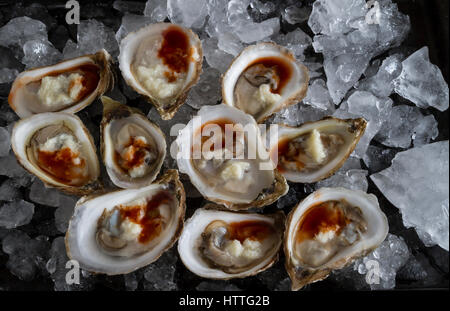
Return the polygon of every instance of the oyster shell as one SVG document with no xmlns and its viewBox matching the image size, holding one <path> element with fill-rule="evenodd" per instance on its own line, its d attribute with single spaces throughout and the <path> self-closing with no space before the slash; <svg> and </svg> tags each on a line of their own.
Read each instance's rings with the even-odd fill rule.
<svg viewBox="0 0 450 311">
<path fill-rule="evenodd" d="M 357 190 L 350 190 L 342 188 L 321 188 L 304 199 L 290 212 L 287 218 L 284 240 L 284 250 L 286 258 L 285 266 L 292 281 L 292 289 L 297 290 L 310 283 L 325 279 L 333 269 L 340 269 L 349 264 L 355 259 L 366 255 L 380 245 L 388 234 L 388 224 L 386 216 L 380 209 L 377 198 L 373 195 Z"/>
<path fill-rule="evenodd" d="M 36 68 L 23 72 L 17 76 L 11 88 L 8 99 L 9 104 L 21 119 L 38 113 L 47 112 L 65 112 L 74 113 L 81 110 L 90 104 L 99 96 L 108 90 L 114 83 L 115 78 L 110 63 L 111 57 L 106 50 L 102 50 L 92 55 L 87 55 L 63 61 L 54 65 Z"/>
<path fill-rule="evenodd" d="M 100 167 L 92 137 L 80 119 L 75 115 L 63 112 L 49 112 L 34 115 L 16 122 L 12 132 L 11 141 L 12 148 L 20 165 L 43 181 L 46 185 L 57 188 L 66 192 L 76 194 L 88 194 L 101 186 L 97 180 L 100 174 Z"/>
<path fill-rule="evenodd" d="M 222 84 L 222 97 L 225 104 L 238 108 L 250 114 L 260 123 L 274 113 L 292 104 L 295 104 L 302 100 L 306 93 L 308 87 L 309 77 L 307 68 L 295 59 L 292 53 L 287 49 L 273 43 L 264 42 L 247 47 L 236 57 L 223 77 Z"/>
<path fill-rule="evenodd" d="M 159 179 L 150 185 L 137 189 L 128 189 L 111 192 L 100 195 L 84 197 L 78 201 L 65 238 L 67 253 L 70 258 L 79 262 L 81 268 L 89 271 L 111 275 L 125 274 L 147 265 L 155 261 L 176 242 L 182 229 L 185 210 L 185 193 L 176 170 L 169 170 Z"/>
<path fill-rule="evenodd" d="M 280 211 L 274 214 L 265 215 L 245 212 L 235 212 L 223 210 L 211 204 L 196 210 L 192 217 L 188 219 L 178 242 L 178 252 L 183 263 L 190 271 L 204 278 L 219 279 L 241 278 L 254 275 L 270 267 L 277 261 L 279 250 L 281 246 L 285 218 L 284 213 Z"/>
<path fill-rule="evenodd" d="M 364 132 L 367 122 L 364 118 L 350 119 L 340 119 L 332 117 L 327 117 L 318 121 L 305 123 L 299 127 L 291 127 L 280 123 L 277 128 L 271 127 L 265 135 L 265 139 L 272 159 L 277 168 L 288 181 L 303 183 L 312 183 L 326 178 L 330 176 L 340 168 L 348 157 L 353 151 Z"/>
<path fill-rule="evenodd" d="M 120 69 L 125 80 L 134 90 L 147 98 L 157 109 L 164 120 L 171 119 L 178 109 L 184 102 L 190 89 L 198 80 L 201 70 L 203 57 L 201 43 L 197 35 L 190 30 L 170 23 L 158 23 L 149 25 L 127 35 L 121 42 L 119 59 Z"/>
<path fill-rule="evenodd" d="M 285 180 L 273 167 L 261 137 L 258 125 L 251 116 L 235 108 L 221 104 L 219 105 L 202 107 L 194 118 L 180 131 L 176 141 L 178 148 L 177 162 L 180 172 L 187 174 L 193 184 L 205 198 L 234 210 L 245 209 L 264 206 L 273 202 L 288 191 L 288 186 Z"/>
<path fill-rule="evenodd" d="M 166 153 L 166 143 L 164 135 L 158 126 L 149 120 L 140 111 L 121 104 L 103 95 L 101 98 L 104 106 L 103 118 L 101 124 L 101 151 L 103 160 L 109 176 L 115 185 L 122 188 L 138 188 L 149 184 L 155 179 L 159 172 L 163 163 Z"/>
</svg>

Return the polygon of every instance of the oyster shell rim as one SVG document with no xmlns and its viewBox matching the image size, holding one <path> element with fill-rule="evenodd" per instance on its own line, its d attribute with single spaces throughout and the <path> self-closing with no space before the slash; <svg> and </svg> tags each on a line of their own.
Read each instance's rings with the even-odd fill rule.
<svg viewBox="0 0 450 311">
<path fill-rule="evenodd" d="M 294 55 L 289 49 L 285 47 L 269 41 L 262 41 L 255 44 L 250 45 L 245 48 L 234 58 L 224 74 L 222 75 L 221 88 L 222 102 L 230 106 L 235 107 L 235 106 L 228 102 L 227 97 L 225 94 L 225 88 L 226 78 L 229 71 L 235 63 L 236 60 L 246 52 L 253 49 L 259 45 L 264 45 L 276 47 L 284 55 L 298 66 L 305 75 L 305 81 L 302 86 L 293 95 L 288 98 L 282 103 L 277 105 L 278 107 L 270 112 L 271 113 L 255 121 L 258 123 L 263 123 L 270 117 L 274 114 L 283 109 L 299 102 L 306 96 L 309 85 L 309 71 L 307 67 L 296 59 Z M 233 90 L 234 93 L 234 87 Z"/>
<path fill-rule="evenodd" d="M 181 255 L 179 250 L 181 245 L 182 244 L 178 243 L 177 248 L 178 254 L 181 261 L 186 268 L 187 269 L 194 274 L 204 279 L 217 280 L 222 280 L 241 279 L 253 276 L 258 274 L 272 267 L 276 263 L 278 262 L 281 250 L 283 247 L 283 242 L 285 226 L 286 215 L 281 209 L 273 213 L 258 213 L 245 210 L 230 210 L 220 205 L 213 203 L 209 202 L 202 207 L 196 209 L 194 213 L 189 218 L 185 220 L 185 225 L 182 231 L 187 227 L 197 213 L 201 213 L 205 210 L 210 211 L 217 211 L 235 214 L 257 215 L 265 217 L 274 219 L 274 225 L 275 229 L 281 233 L 280 237 L 281 237 L 277 250 L 274 254 L 263 266 L 258 269 L 251 272 L 252 273 L 247 273 L 250 269 L 244 272 L 238 273 L 234 275 L 224 272 L 222 272 L 231 276 L 224 278 L 212 277 L 206 277 L 198 274 L 190 269 L 190 267 L 186 264 Z M 183 233 L 182 232 L 180 236 L 180 240 Z M 277 222 L 279 225 L 277 228 Z"/>
<path fill-rule="evenodd" d="M 41 180 L 46 187 L 54 188 L 70 195 L 86 195 L 103 188 L 103 184 L 100 180 L 101 169 L 97 154 L 97 149 L 93 137 L 82 121 L 77 115 L 66 112 L 47 112 L 32 115 L 28 117 L 16 121 L 13 128 L 11 136 L 11 147 L 18 163 L 29 173 Z M 83 126 L 80 127 L 92 148 L 93 153 L 95 157 L 94 161 L 97 167 L 98 171 L 95 178 L 86 184 L 80 187 L 53 183 L 42 179 L 39 175 L 34 173 L 28 166 L 27 163 L 28 159 L 22 159 L 18 154 L 19 150 L 15 143 L 14 137 L 18 126 L 26 122 L 30 122 L 30 119 L 39 117 L 43 117 L 44 114 L 59 114 L 63 116 L 74 118 L 75 121 Z M 35 132 L 41 129 L 40 128 L 33 131 Z M 54 179 L 49 176 L 50 181 Z"/>
<path fill-rule="evenodd" d="M 174 169 L 169 169 L 155 181 L 152 184 L 174 183 L 175 187 L 175 194 L 179 202 L 177 208 L 181 210 L 174 234 L 166 246 L 161 250 L 159 254 L 154 257 L 148 262 L 142 265 L 135 266 L 129 270 L 122 272 L 116 272 L 108 273 L 91 270 L 83 268 L 80 262 L 80 267 L 94 274 L 101 275 L 109 275 L 107 276 L 122 275 L 130 273 L 147 266 L 155 262 L 166 252 L 173 247 L 178 240 L 184 227 L 184 221 L 186 209 L 186 196 L 184 187 L 179 178 L 178 170 Z M 84 196 L 78 200 L 74 208 L 74 211 L 70 219 L 67 231 L 64 236 L 64 241 L 66 253 L 69 259 L 74 259 L 70 251 L 69 230 L 71 228 L 71 224 L 75 216 L 75 211 L 79 206 L 92 199 L 94 199 L 107 194 L 123 191 L 135 190 L 137 189 L 116 189 L 112 191 L 106 191 L 104 189 L 96 193 Z"/>
<path fill-rule="evenodd" d="M 286 222 L 283 240 L 283 250 L 285 257 L 285 268 L 291 280 L 291 291 L 297 291 L 309 284 L 317 282 L 326 279 L 332 271 L 332 270 L 341 269 L 355 261 L 357 259 L 367 255 L 378 247 L 385 239 L 389 231 L 389 225 L 386 214 L 381 209 L 377 198 L 374 194 L 365 192 L 361 190 L 353 190 L 342 187 L 322 187 L 307 196 L 296 204 L 290 211 L 286 217 Z M 312 197 L 315 199 L 325 191 L 332 191 L 343 192 L 349 194 L 358 194 L 363 196 L 365 200 L 375 207 L 376 211 L 380 217 L 381 221 L 385 226 L 383 232 L 379 235 L 384 237 L 371 246 L 358 252 L 354 252 L 350 257 L 345 257 L 333 262 L 336 255 L 330 260 L 332 264 L 326 263 L 326 264 L 316 268 L 311 268 L 305 267 L 306 275 L 301 279 L 297 279 L 295 269 L 296 267 L 291 258 L 288 241 L 290 237 L 291 226 L 295 227 L 297 223 L 292 224 L 292 219 L 295 214 L 297 209 L 308 199 Z M 305 209 L 306 210 L 312 205 L 308 205 Z"/>
<path fill-rule="evenodd" d="M 101 100 L 103 104 L 103 116 L 100 125 L 100 154 L 108 175 L 113 184 L 120 188 L 127 189 L 142 187 L 151 184 L 159 174 L 162 168 L 166 155 L 167 144 L 166 137 L 162 130 L 156 123 L 149 119 L 139 109 L 125 105 L 106 96 L 101 96 Z M 112 172 L 108 165 L 106 165 L 106 159 L 104 131 L 107 123 L 115 119 L 122 118 L 131 117 L 132 115 L 136 115 L 152 126 L 161 137 L 163 142 L 163 150 L 162 154 L 158 154 L 159 158 L 158 162 L 155 168 L 154 172 L 148 174 L 143 181 L 132 186 L 133 182 L 122 181 L 117 177 L 111 177 Z M 105 97 L 109 103 L 104 102 Z"/>
<path fill-rule="evenodd" d="M 187 163 L 182 162 L 181 169 L 179 161 L 177 157 L 177 165 L 181 173 L 187 175 L 191 183 L 205 199 L 215 203 L 220 204 L 231 210 L 245 210 L 254 207 L 262 207 L 274 202 L 279 198 L 287 193 L 289 189 L 289 186 L 284 177 L 275 169 L 273 169 L 274 179 L 270 187 L 274 187 L 277 192 L 273 192 L 271 195 L 265 196 L 263 188 L 254 201 L 242 203 L 234 203 L 223 199 L 215 198 L 210 195 L 206 195 L 203 190 L 198 189 L 204 187 L 198 187 L 196 181 L 193 181 L 193 177 L 185 171 Z M 250 122 L 254 123 L 256 132 L 259 133 L 259 136 L 263 145 L 258 148 L 263 148 L 265 153 L 267 152 L 262 133 L 260 131 L 258 124 L 252 116 L 235 107 L 224 104 L 219 104 L 215 105 L 207 105 L 202 107 L 192 119 L 187 123 L 183 129 L 181 129 L 175 141 L 179 152 L 182 148 L 181 147 L 183 135 L 187 135 L 190 137 L 189 133 L 192 133 L 196 129 L 191 130 L 193 127 L 194 118 L 203 114 L 210 113 L 211 110 L 216 109 L 231 109 L 230 113 L 236 112 L 242 115 L 237 118 L 247 120 L 248 124 Z M 192 166 L 192 161 L 188 161 L 189 165 L 187 166 Z M 202 124 L 206 121 L 203 119 Z M 196 178 L 197 174 L 193 176 Z M 270 159 L 268 160 L 271 164 Z"/>
<path fill-rule="evenodd" d="M 202 44 L 197 34 L 190 29 L 177 24 L 166 22 L 159 22 L 157 23 L 150 23 L 134 31 L 128 33 L 120 42 L 119 47 L 120 52 L 118 57 L 119 67 L 123 78 L 126 84 L 131 87 L 134 91 L 144 98 L 155 107 L 163 120 L 171 120 L 175 114 L 186 101 L 189 91 L 198 81 L 202 72 L 203 55 Z M 122 45 L 125 45 L 127 38 L 137 34 L 138 32 L 146 30 L 155 25 L 168 25 L 166 26 L 174 25 L 182 29 L 191 37 L 195 39 L 195 46 L 199 56 L 199 61 L 193 61 L 194 65 L 193 76 L 189 83 L 185 85 L 181 91 L 170 103 L 166 109 L 155 99 L 151 97 L 148 93 L 144 93 L 137 89 L 132 81 L 131 77 L 124 73 L 122 58 L 123 58 Z"/>
<path fill-rule="evenodd" d="M 115 81 L 117 80 L 117 76 L 112 64 L 112 56 L 104 49 L 102 49 L 93 54 L 87 54 L 67 59 L 62 60 L 52 65 L 40 66 L 28 69 L 21 72 L 15 79 L 11 86 L 8 96 L 8 103 L 10 107 L 19 117 L 21 119 L 40 113 L 55 112 L 66 112 L 74 114 L 82 110 L 93 103 L 98 97 L 114 87 Z M 22 77 L 31 72 L 48 69 L 65 63 L 69 63 L 75 60 L 84 58 L 91 59 L 93 64 L 99 67 L 100 73 L 99 83 L 94 91 L 79 102 L 55 111 L 45 111 L 37 113 L 30 113 L 27 109 L 26 114 L 16 112 L 18 109 L 16 104 L 14 104 L 15 91 L 24 86 L 19 82 Z M 48 71 L 41 76 L 41 79 L 52 72 Z"/>
<path fill-rule="evenodd" d="M 336 173 L 344 164 L 356 148 L 360 140 L 364 134 L 368 123 L 363 117 L 342 119 L 332 116 L 327 116 L 319 120 L 313 121 L 308 121 L 303 123 L 298 126 L 293 126 L 283 123 L 277 123 L 278 126 L 284 127 L 290 129 L 299 129 L 304 126 L 309 126 L 315 123 L 323 121 L 335 121 L 341 123 L 350 123 L 349 133 L 353 135 L 356 133 L 350 145 L 347 146 L 348 150 L 347 151 L 342 158 L 332 169 L 327 171 L 318 177 L 310 181 L 302 181 L 290 179 L 285 177 L 287 181 L 295 183 L 309 184 L 317 182 L 325 179 L 330 177 Z M 267 139 L 267 136 L 268 132 L 263 133 L 263 138 L 266 142 L 269 153 L 270 155 L 272 148 Z M 277 146 L 279 143 L 280 139 L 277 140 Z M 283 176 L 285 175 L 281 173 Z"/>
</svg>

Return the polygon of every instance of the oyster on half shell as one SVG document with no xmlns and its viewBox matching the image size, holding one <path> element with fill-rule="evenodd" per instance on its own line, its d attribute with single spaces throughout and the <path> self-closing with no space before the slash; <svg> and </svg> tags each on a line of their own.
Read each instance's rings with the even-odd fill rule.
<svg viewBox="0 0 450 311">
<path fill-rule="evenodd" d="M 387 235 L 388 231 L 388 224 L 386 216 L 380 209 L 377 198 L 372 194 L 368 194 L 362 191 L 339 188 L 322 188 L 306 197 L 288 214 L 284 239 L 284 250 L 286 258 L 285 266 L 292 281 L 292 289 L 297 290 L 308 284 L 326 278 L 332 270 L 340 269 L 351 263 L 356 258 L 365 256 L 381 244 Z"/>
<path fill-rule="evenodd" d="M 274 214 L 260 214 L 222 210 L 213 204 L 209 204 L 203 208 L 197 209 L 192 217 L 188 219 L 178 242 L 178 252 L 183 263 L 190 271 L 204 278 L 219 279 L 241 278 L 254 275 L 270 267 L 277 261 L 279 250 L 281 246 L 285 218 L 284 213 L 280 211 Z"/>
<path fill-rule="evenodd" d="M 312 183 L 326 178 L 330 176 L 340 168 L 348 157 L 352 153 L 364 132 L 367 122 L 364 118 L 350 119 L 340 119 L 332 117 L 327 117 L 318 121 L 305 123 L 299 127 L 291 127 L 286 125 L 280 124 L 276 127 L 272 127 L 265 134 L 265 139 L 272 159 L 277 168 L 288 181 L 303 183 Z"/>
<path fill-rule="evenodd" d="M 178 109 L 185 101 L 188 91 L 198 80 L 201 70 L 203 57 L 201 43 L 197 35 L 190 30 L 170 23 L 158 23 L 149 25 L 127 35 L 121 42 L 119 59 L 120 69 L 125 80 L 134 90 L 147 98 L 157 109 L 163 119 L 171 119 Z"/>
<path fill-rule="evenodd" d="M 74 194 L 87 194 L 100 187 L 98 180 L 100 173 L 100 167 L 93 139 L 89 132 L 77 116 L 69 113 L 59 112 L 50 112 L 37 114 L 27 118 L 19 120 L 15 125 L 12 132 L 11 141 L 12 148 L 18 161 L 25 169 L 39 178 L 47 185 Z"/>
<path fill-rule="evenodd" d="M 178 148 L 177 162 L 180 172 L 187 174 L 193 184 L 206 199 L 235 210 L 264 206 L 273 202 L 288 191 L 288 186 L 284 178 L 275 170 L 263 143 L 258 125 L 252 117 L 242 111 L 223 104 L 211 106 L 203 106 L 198 113 L 180 132 L 176 140 Z"/>
<path fill-rule="evenodd" d="M 103 95 L 101 98 L 104 106 L 103 117 L 100 128 L 101 130 L 101 151 L 103 160 L 109 176 L 115 185 L 122 188 L 135 188 L 144 186 L 149 184 L 155 179 L 159 172 L 163 163 L 166 153 L 166 145 L 165 136 L 157 125 L 152 122 L 138 110 L 119 103 Z"/>
<path fill-rule="evenodd" d="M 238 108 L 253 116 L 259 123 L 263 121 L 276 112 L 283 108 L 301 101 L 306 94 L 309 80 L 308 71 L 305 66 L 295 59 L 294 55 L 287 49 L 274 43 L 264 42 L 247 47 L 236 57 L 223 77 L 222 84 L 222 97 L 225 104 Z"/>
<path fill-rule="evenodd" d="M 113 86 L 115 77 L 111 67 L 111 57 L 106 50 L 102 50 L 92 55 L 87 55 L 63 61 L 54 65 L 36 68 L 29 70 L 23 72 L 17 76 L 11 88 L 8 99 L 9 104 L 21 119 L 38 113 L 47 112 L 65 112 L 74 113 L 80 111 Z"/>
<path fill-rule="evenodd" d="M 129 273 L 155 261 L 176 242 L 183 227 L 185 208 L 185 193 L 176 170 L 169 170 L 157 181 L 147 186 L 136 189 L 128 189 L 111 192 L 100 195 L 83 197 L 77 203 L 65 237 L 67 253 L 70 258 L 79 262 L 82 269 L 93 272 L 113 275 Z"/>
</svg>

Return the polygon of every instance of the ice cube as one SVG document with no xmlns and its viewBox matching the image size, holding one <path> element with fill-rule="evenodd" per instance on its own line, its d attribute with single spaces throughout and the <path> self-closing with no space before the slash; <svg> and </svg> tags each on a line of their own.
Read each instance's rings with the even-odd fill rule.
<svg viewBox="0 0 450 311">
<path fill-rule="evenodd" d="M 0 71 L 0 84 L 3 83 L 8 83 L 14 81 L 14 80 L 17 76 L 19 73 L 20 72 L 16 69 L 5 68 L 1 68 Z"/>
<path fill-rule="evenodd" d="M 121 12 L 126 13 L 141 13 L 144 9 L 145 5 L 143 3 L 135 1 L 127 1 L 117 0 L 113 2 L 113 8 Z M 147 3 L 153 3 L 157 1 L 151 0 Z"/>
<path fill-rule="evenodd" d="M 449 246 L 449 140 L 416 147 L 397 153 L 390 167 L 380 172 L 369 176 L 387 199 L 401 211 L 403 222 L 406 227 L 414 227 L 422 241 L 428 246 L 436 244 L 448 251 Z"/>
<path fill-rule="evenodd" d="M 209 17 L 205 30 L 210 37 L 217 37 L 222 34 L 224 34 L 228 32 L 232 32 L 232 27 L 228 24 L 228 20 L 227 16 L 228 12 L 228 1 L 216 0 L 207 0 L 207 9 Z"/>
<path fill-rule="evenodd" d="M 378 133 L 384 122 L 389 116 L 392 106 L 392 100 L 389 98 L 379 98 L 368 92 L 360 91 L 356 91 L 345 101 L 333 115 L 339 118 L 353 118 L 362 117 L 368 122 L 364 133 L 357 145 L 354 153 L 358 158 L 363 158 L 369 144 L 374 136 Z"/>
<path fill-rule="evenodd" d="M 272 2 L 268 1 L 264 2 L 259 0 L 252 0 L 250 3 L 251 8 L 256 10 L 265 15 L 265 14 L 269 14 L 274 13 L 276 9 L 276 5 Z"/>
<path fill-rule="evenodd" d="M 79 56 L 87 54 L 93 54 L 102 49 L 107 50 L 113 57 L 117 57 L 119 51 L 118 44 L 115 38 L 115 34 L 112 29 L 106 26 L 100 21 L 93 19 L 82 20 L 78 26 L 77 33 L 77 44 L 75 48 L 71 45 L 64 48 L 63 54 L 65 59 Z"/>
<path fill-rule="evenodd" d="M 18 188 L 11 179 L 6 179 L 0 186 L 0 201 L 12 201 L 21 197 L 21 194 Z"/>
<path fill-rule="evenodd" d="M 85 273 L 83 271 L 79 274 L 79 278 L 80 284 L 72 283 L 74 284 L 69 284 L 66 280 L 69 270 L 73 269 L 73 265 L 69 264 L 68 265 L 69 259 L 67 256 L 65 242 L 63 237 L 58 237 L 53 240 L 49 254 L 49 259 L 46 264 L 46 268 L 50 275 L 54 283 L 54 289 L 57 291 L 84 290 L 92 289 L 93 284 L 92 283 L 90 275 Z"/>
<path fill-rule="evenodd" d="M 295 4 L 286 7 L 282 12 L 282 16 L 285 21 L 290 24 L 293 24 L 302 23 L 308 20 L 311 13 L 311 8 L 307 6 L 300 7 Z"/>
<path fill-rule="evenodd" d="M 390 166 L 391 162 L 395 155 L 396 151 L 392 149 L 387 148 L 383 148 L 371 145 L 368 148 L 366 153 L 363 158 L 364 162 L 373 174 L 374 173 L 380 171 Z"/>
<path fill-rule="evenodd" d="M 150 17 L 153 22 L 163 22 L 166 18 L 168 14 L 167 11 L 167 0 L 150 0 L 146 2 L 144 11 L 144 15 L 148 17 Z"/>
<path fill-rule="evenodd" d="M 441 111 L 448 109 L 449 105 L 449 88 L 443 77 L 441 70 L 435 65 L 430 62 L 428 52 L 428 47 L 424 47 L 411 55 L 402 62 L 402 70 L 400 75 L 394 80 L 395 92 L 422 108 L 433 107 Z"/>
<path fill-rule="evenodd" d="M 50 206 L 55 207 L 59 206 L 60 202 L 60 196 L 65 196 L 60 191 L 54 188 L 49 188 L 44 185 L 43 182 L 38 179 L 35 179 L 30 187 L 30 191 L 29 196 L 32 201 L 38 204 Z"/>
<path fill-rule="evenodd" d="M 366 177 L 369 173 L 365 170 L 357 169 L 352 169 L 345 172 L 338 172 L 328 178 L 321 181 L 317 182 L 315 186 L 316 190 L 317 190 L 323 187 L 341 187 L 353 190 L 361 190 L 366 192 L 368 188 L 368 182 Z"/>
<path fill-rule="evenodd" d="M 338 2 L 331 0 L 319 0 L 314 2 L 312 11 L 308 23 L 313 32 L 316 34 L 320 33 L 330 35 L 334 35 L 346 33 L 352 30 L 350 21 L 363 19 L 367 12 L 366 2 L 363 0 L 343 0 Z"/>
<path fill-rule="evenodd" d="M 7 24 L 0 28 L 0 45 L 7 47 L 12 47 L 16 52 L 16 56 L 22 55 L 22 47 L 26 42 L 31 40 L 44 41 L 48 40 L 47 33 L 47 28 L 45 24 L 40 21 L 30 18 L 26 16 L 12 18 Z"/>
<path fill-rule="evenodd" d="M 217 69 L 213 68 L 207 68 L 203 70 L 198 83 L 190 90 L 186 103 L 192 107 L 196 109 L 200 109 L 203 105 L 214 105 L 218 102 L 221 97 L 221 77 L 220 73 Z"/>
<path fill-rule="evenodd" d="M 167 0 L 167 11 L 169 18 L 171 22 L 177 24 L 190 28 L 200 28 L 203 26 L 208 12 L 207 7 L 207 0 Z"/>
<path fill-rule="evenodd" d="M 247 43 L 251 43 L 263 40 L 271 36 L 276 33 L 280 30 L 279 18 L 273 17 L 275 18 L 268 19 L 260 23 L 249 22 L 234 30 L 236 34 L 242 42 Z"/>
<path fill-rule="evenodd" d="M 153 23 L 153 21 L 151 17 L 133 14 L 130 14 L 126 13 L 122 18 L 121 26 L 119 28 L 115 35 L 116 40 L 120 43 L 121 41 L 128 33 L 133 32 L 143 27 L 152 23 Z"/>
<path fill-rule="evenodd" d="M 147 290 L 162 290 L 166 291 L 171 290 L 177 290 L 177 285 L 175 282 L 175 265 L 178 259 L 177 254 L 175 248 L 172 248 L 164 253 L 158 260 L 145 268 L 144 277 L 144 288 Z"/>
<path fill-rule="evenodd" d="M 11 144 L 10 139 L 10 135 L 9 131 L 5 128 L 4 127 L 0 127 L 0 157 L 3 157 L 8 156 L 10 150 Z"/>
<path fill-rule="evenodd" d="M 411 253 L 403 238 L 389 233 L 384 242 L 376 249 L 366 257 L 356 260 L 354 264 L 354 269 L 365 276 L 366 283 L 368 281 L 369 285 L 372 290 L 389 289 L 395 288 L 397 271 L 405 265 L 410 257 Z"/>
<path fill-rule="evenodd" d="M 74 206 L 76 205 L 73 203 L 68 203 L 63 205 L 59 207 L 55 210 L 55 225 L 59 232 L 65 233 L 67 230 L 69 223 L 70 220 L 73 214 Z"/>
<path fill-rule="evenodd" d="M 235 34 L 228 32 L 227 33 L 219 34 L 218 39 L 218 48 L 226 53 L 236 56 L 241 52 L 244 47 L 240 40 L 239 39 Z"/>
<path fill-rule="evenodd" d="M 312 39 L 304 32 L 299 28 L 298 28 L 293 31 L 286 33 L 288 34 L 278 33 L 271 37 L 278 44 L 284 46 L 289 49 L 290 49 L 297 59 L 302 60 L 304 59 L 304 53 L 305 49 L 311 45 Z"/>
<path fill-rule="evenodd" d="M 431 139 L 435 139 L 438 135 L 438 125 L 433 115 L 424 116 L 421 112 L 419 108 L 406 105 L 400 105 L 392 108 L 389 118 L 384 121 L 383 125 L 375 138 L 379 142 L 387 146 L 392 147 L 408 148 L 411 144 L 412 139 L 414 139 L 414 146 L 422 145 L 430 142 Z"/>
<path fill-rule="evenodd" d="M 352 54 L 342 54 L 330 59 L 325 59 L 324 64 L 324 68 L 327 78 L 327 86 L 334 103 L 339 104 L 349 90 L 353 87 L 367 67 L 371 56 L 366 54 Z"/>
<path fill-rule="evenodd" d="M 257 275 L 257 278 L 270 290 L 290 290 L 290 284 L 291 286 L 290 280 L 284 266 L 278 263 L 269 269 L 262 272 Z M 288 278 L 288 282 L 284 281 Z"/>
<path fill-rule="evenodd" d="M 16 200 L 11 202 L 3 204 L 0 208 L 0 226 L 5 228 L 10 229 L 14 228 L 28 224 L 31 220 L 33 216 L 34 212 L 34 204 L 23 200 Z"/>
<path fill-rule="evenodd" d="M 363 90 L 371 92 L 379 97 L 386 97 L 390 95 L 393 91 L 394 87 L 394 79 L 398 77 L 402 69 L 401 59 L 402 59 L 401 55 L 397 54 L 385 58 L 382 63 L 376 74 L 369 77 L 358 82 L 356 86 L 357 90 Z"/>
<path fill-rule="evenodd" d="M 22 59 L 22 63 L 26 65 L 26 68 L 30 68 L 50 65 L 54 64 L 58 62 L 62 59 L 62 54 L 47 40 L 31 40 L 26 42 L 23 46 L 24 57 Z"/>
<path fill-rule="evenodd" d="M 218 70 L 223 73 L 227 70 L 230 64 L 233 59 L 232 55 L 222 51 L 218 47 L 218 40 L 215 38 L 207 38 L 202 41 L 203 54 L 209 66 Z"/>
<path fill-rule="evenodd" d="M 313 107 L 324 110 L 330 110 L 334 108 L 334 105 L 331 98 L 327 88 L 324 80 L 320 79 L 316 79 L 311 82 L 307 92 L 306 96 L 303 100 L 304 103 Z"/>
<path fill-rule="evenodd" d="M 2 247 L 4 252 L 9 255 L 9 257 L 6 266 L 12 274 L 18 277 L 20 280 L 31 281 L 39 271 L 45 271 L 45 263 L 48 258 L 48 253 L 50 246 L 46 237 L 42 236 L 32 239 L 25 233 L 17 230 L 16 230 L 12 230 L 2 241 Z"/>
<path fill-rule="evenodd" d="M 0 157 L 0 175 L 4 175 L 9 177 L 13 179 L 15 183 L 21 186 L 26 186 L 30 183 L 33 178 L 33 176 L 23 169 L 23 167 L 19 165 L 14 154 L 10 151 L 9 155 L 4 157 Z"/>
</svg>

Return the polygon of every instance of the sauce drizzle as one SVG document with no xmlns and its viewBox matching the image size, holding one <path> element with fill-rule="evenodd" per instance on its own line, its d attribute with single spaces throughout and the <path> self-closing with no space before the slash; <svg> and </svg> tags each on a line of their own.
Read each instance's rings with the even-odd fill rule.
<svg viewBox="0 0 450 311">
<path fill-rule="evenodd" d="M 126 219 L 141 226 L 142 230 L 137 240 L 141 243 L 147 243 L 160 235 L 165 226 L 164 220 L 159 210 L 159 206 L 163 204 L 168 204 L 173 200 L 168 191 L 160 191 L 148 200 L 145 206 L 138 205 L 136 206 L 119 206 L 122 219 Z"/>
<path fill-rule="evenodd" d="M 162 59 L 163 64 L 167 66 L 172 72 L 165 72 L 165 75 L 169 82 L 174 82 L 177 78 L 176 73 L 183 73 L 188 71 L 189 65 L 189 60 L 191 56 L 192 52 L 190 48 L 189 39 L 183 30 L 176 26 L 171 26 L 163 32 L 163 39 L 162 44 L 158 52 L 158 57 Z"/>
<path fill-rule="evenodd" d="M 129 143 L 124 147 L 129 149 L 123 157 L 119 152 L 115 151 L 116 164 L 117 162 L 123 170 L 127 172 L 131 169 L 139 166 L 143 163 L 148 152 L 150 152 L 150 146 L 141 140 L 137 139 L 133 136 L 130 139 Z"/>
<path fill-rule="evenodd" d="M 342 210 L 339 206 L 340 202 L 336 201 L 325 201 L 312 206 L 305 212 L 299 223 L 297 230 L 296 239 L 299 243 L 303 241 L 312 239 L 319 233 L 324 233 L 328 231 L 335 231 L 338 236 L 350 221 L 344 214 Z"/>
<path fill-rule="evenodd" d="M 93 64 L 86 64 L 76 67 L 69 68 L 52 72 L 49 76 L 57 76 L 62 74 L 79 73 L 82 77 L 81 82 L 82 88 L 77 97 L 75 102 L 78 102 L 84 99 L 96 89 L 100 80 L 100 69 L 97 65 Z M 69 90 L 73 87 L 73 83 L 70 84 Z"/>
<path fill-rule="evenodd" d="M 38 150 L 38 162 L 40 167 L 61 182 L 65 183 L 74 184 L 79 184 L 85 177 L 83 173 L 82 169 L 85 165 L 85 160 L 81 158 L 79 163 L 75 164 L 73 160 L 79 156 L 79 154 L 74 152 L 69 148 L 66 147 L 56 151 L 46 151 Z M 75 182 L 81 178 L 81 181 Z"/>
<path fill-rule="evenodd" d="M 261 241 L 274 232 L 274 230 L 270 224 L 264 221 L 256 220 L 244 220 L 246 221 L 235 222 L 229 223 L 227 227 L 228 237 L 231 240 L 238 240 L 242 243 L 247 239 L 255 241 Z"/>
</svg>

